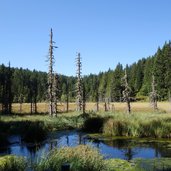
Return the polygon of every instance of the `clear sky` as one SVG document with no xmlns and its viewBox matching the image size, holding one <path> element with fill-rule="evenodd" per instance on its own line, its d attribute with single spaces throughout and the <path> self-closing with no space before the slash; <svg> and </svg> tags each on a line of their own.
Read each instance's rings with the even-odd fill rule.
<svg viewBox="0 0 171 171">
<path fill-rule="evenodd" d="M 76 53 L 80 51 L 83 65 L 83 76 L 92 73 L 98 73 L 101 71 L 107 71 L 109 68 L 114 69 L 119 61 L 121 63 L 125 66 L 127 64 L 132 64 L 143 57 L 147 57 L 154 54 L 159 46 L 162 46 L 165 42 L 171 40 L 171 0 L 0 0 L 0 63 L 7 65 L 10 60 L 11 66 L 27 68 L 33 70 L 48 71 L 48 65 L 46 61 L 46 57 L 48 53 L 50 28 L 53 27 L 54 40 L 59 48 L 54 50 L 55 60 L 56 58 L 54 70 L 61 74 L 70 75 L 75 75 L 75 63 Z"/>
</svg>

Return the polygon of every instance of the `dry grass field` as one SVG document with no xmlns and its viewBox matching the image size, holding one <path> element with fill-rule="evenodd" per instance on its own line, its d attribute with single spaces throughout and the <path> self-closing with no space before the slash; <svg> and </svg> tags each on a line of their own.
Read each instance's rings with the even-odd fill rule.
<svg viewBox="0 0 171 171">
<path fill-rule="evenodd" d="M 131 108 L 132 112 L 153 112 L 152 104 L 151 106 L 150 103 L 146 102 L 132 102 L 131 104 Z M 108 110 L 114 112 L 126 112 L 126 103 L 110 103 L 108 107 Z M 159 111 L 165 112 L 167 113 L 171 113 L 171 103 L 169 102 L 158 102 L 158 107 Z M 37 109 L 38 113 L 47 113 L 48 111 L 48 103 L 38 103 L 37 105 Z M 86 111 L 88 112 L 92 111 L 96 111 L 96 103 L 91 102 L 87 102 L 89 103 L 86 103 Z M 21 113 L 30 113 L 30 104 L 28 103 L 23 103 Z M 12 105 L 13 112 L 16 113 L 20 113 L 20 104 L 16 103 Z M 63 112 L 67 111 L 66 110 L 66 104 L 64 103 L 58 103 L 58 111 Z M 74 103 L 69 103 L 69 111 L 75 111 L 76 109 L 76 104 Z M 100 111 L 102 112 L 105 110 L 104 103 L 100 103 L 99 106 Z"/>
</svg>

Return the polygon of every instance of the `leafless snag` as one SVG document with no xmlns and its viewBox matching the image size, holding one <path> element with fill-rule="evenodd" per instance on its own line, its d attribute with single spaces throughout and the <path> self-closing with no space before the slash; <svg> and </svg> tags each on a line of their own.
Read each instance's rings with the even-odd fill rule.
<svg viewBox="0 0 171 171">
<path fill-rule="evenodd" d="M 48 79 L 48 93 L 49 109 L 49 114 L 51 117 L 54 113 L 52 112 L 56 111 L 54 105 L 55 107 L 55 100 L 53 100 L 57 97 L 54 97 L 54 73 L 53 69 L 54 63 L 54 57 L 53 52 L 54 48 L 58 48 L 55 46 L 54 46 L 53 35 L 52 29 L 51 28 L 50 36 L 50 40 L 49 53 L 48 58 L 49 64 Z"/>
<path fill-rule="evenodd" d="M 131 113 L 130 97 L 130 94 L 131 90 L 128 84 L 128 81 L 126 69 L 125 70 L 125 74 L 123 78 L 122 79 L 124 88 L 123 93 L 123 99 L 127 104 L 127 112 L 130 113 Z"/>
<path fill-rule="evenodd" d="M 152 81 L 151 85 L 152 89 L 152 92 L 150 92 L 150 101 L 152 105 L 154 110 L 158 110 L 157 105 L 157 99 L 158 95 L 156 90 L 156 86 L 155 79 L 154 75 L 152 75 Z"/>
<path fill-rule="evenodd" d="M 53 83 L 52 90 L 53 104 L 52 108 L 53 110 L 52 109 L 53 115 L 57 116 L 57 108 L 58 94 L 59 89 L 58 88 L 58 77 L 56 73 L 55 73 L 53 77 Z"/>
<path fill-rule="evenodd" d="M 76 109 L 77 111 L 81 111 L 83 106 L 83 102 L 82 93 L 83 89 L 82 91 L 82 82 L 81 71 L 82 63 L 81 65 L 80 53 L 78 53 L 78 55 L 76 59 L 77 73 L 76 71 L 77 76 L 76 91 L 76 95 L 77 93 L 76 98 L 76 107 L 77 105 Z"/>
</svg>

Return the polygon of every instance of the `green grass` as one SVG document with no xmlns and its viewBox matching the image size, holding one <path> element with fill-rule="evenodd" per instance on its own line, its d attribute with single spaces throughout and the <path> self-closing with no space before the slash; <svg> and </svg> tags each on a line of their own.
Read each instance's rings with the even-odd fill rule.
<svg viewBox="0 0 171 171">
<path fill-rule="evenodd" d="M 165 114 L 161 114 L 157 113 L 153 114 L 148 113 L 133 113 L 135 114 L 128 115 L 122 114 L 110 115 L 110 117 L 104 122 L 103 127 L 103 131 L 102 132 L 107 135 L 116 136 L 120 136 L 139 137 L 144 137 L 163 138 L 171 138 L 171 118 L 169 115 Z"/>
<path fill-rule="evenodd" d="M 66 163 L 70 164 L 71 170 L 72 171 L 96 171 L 100 171 L 104 170 L 106 166 L 102 156 L 99 153 L 96 149 L 93 149 L 88 146 L 81 145 L 79 146 L 71 148 L 69 147 L 64 147 L 59 149 L 55 149 L 51 151 L 48 155 L 47 157 L 46 155 L 38 165 L 36 169 L 38 171 L 43 171 L 48 169 L 52 171 L 60 171 L 61 169 L 61 165 Z"/>
<path fill-rule="evenodd" d="M 164 138 L 171 138 L 171 115 L 169 114 L 159 112 L 147 113 L 143 113 L 141 112 L 129 114 L 121 113 L 114 113 L 110 112 L 100 113 L 95 114 L 93 113 L 87 114 L 86 117 L 76 112 L 72 112 L 74 113 L 60 114 L 59 113 L 58 117 L 50 117 L 47 115 L 39 115 L 9 116 L 1 116 L 0 121 L 0 134 L 21 134 L 26 140 L 30 137 L 36 137 L 39 139 L 35 141 L 41 140 L 46 137 L 47 133 L 52 131 L 59 130 L 80 128 L 84 128 L 82 129 L 89 132 L 97 132 L 102 133 L 109 136 L 116 136 L 139 137 Z"/>
<path fill-rule="evenodd" d="M 104 171 L 164 171 L 169 171 L 171 168 L 171 159 L 167 158 L 155 159 L 135 159 L 129 162 L 125 160 L 119 159 L 111 159 L 105 160 L 101 154 L 95 149 L 88 146 L 80 145 L 81 146 L 73 147 L 64 147 L 59 149 L 55 149 L 48 154 L 48 155 L 43 157 L 41 161 L 37 164 L 36 171 L 45 171 L 43 170 L 60 171 L 61 169 L 61 165 L 64 164 L 70 164 L 70 170 L 73 171 Z"/>
<path fill-rule="evenodd" d="M 169 158 L 145 159 L 135 159 L 129 162 L 125 160 L 119 159 L 111 159 L 105 160 L 102 155 L 101 155 L 97 149 L 88 146 L 82 145 L 80 145 L 76 147 L 61 147 L 63 148 L 54 149 L 47 154 L 46 153 L 43 157 L 42 155 L 42 159 L 32 166 L 32 170 L 37 171 L 43 171 L 47 170 L 54 171 L 61 171 L 61 168 L 62 164 L 69 164 L 70 166 L 70 170 L 73 171 L 128 171 L 167 171 L 171 170 L 171 159 Z M 23 158 L 24 157 L 19 157 L 12 155 L 8 155 L 6 156 L 0 157 L 0 170 L 3 171 L 23 171 L 28 170 L 29 165 L 29 161 Z"/>
<path fill-rule="evenodd" d="M 26 162 L 26 160 L 24 158 L 11 155 L 7 155 L 7 156 L 0 157 L 0 170 L 3 171 L 25 171 L 26 169 L 26 165 L 27 167 Z"/>
<path fill-rule="evenodd" d="M 80 128 L 82 127 L 84 120 L 84 118 L 75 113 L 73 113 L 69 115 L 63 114 L 57 117 L 50 117 L 47 115 L 42 115 L 44 116 L 38 115 L 29 115 L 19 116 L 13 115 L 1 116 L 0 121 L 0 135 L 5 135 L 2 137 L 6 137 L 9 135 L 20 134 L 24 141 L 29 142 L 39 142 L 45 139 L 48 133 L 57 130 L 71 129 Z M 0 137 L 0 141 L 1 139 L 4 141 L 6 140 L 1 138 Z"/>
</svg>

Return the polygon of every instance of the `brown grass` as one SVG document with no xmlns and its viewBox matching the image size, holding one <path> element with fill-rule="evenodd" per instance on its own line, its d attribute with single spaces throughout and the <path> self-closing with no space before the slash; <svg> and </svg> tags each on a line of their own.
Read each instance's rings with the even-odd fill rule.
<svg viewBox="0 0 171 171">
<path fill-rule="evenodd" d="M 131 104 L 131 108 L 132 112 L 153 112 L 153 109 L 149 102 L 132 102 Z M 115 112 L 126 112 L 126 104 L 124 103 L 110 103 L 110 109 L 108 110 Z M 171 103 L 167 102 L 158 102 L 158 109 L 163 112 L 170 113 L 171 113 Z M 37 109 L 38 113 L 48 113 L 48 103 L 38 103 L 37 105 Z M 87 104 L 86 102 L 86 111 L 88 112 L 92 111 L 96 111 L 96 104 L 92 102 L 88 102 Z M 22 113 L 30 113 L 30 104 L 28 103 L 23 103 L 22 106 Z M 12 105 L 13 112 L 16 113 L 20 113 L 20 104 L 16 103 Z M 61 112 L 65 112 L 66 110 L 66 104 L 64 103 L 58 103 L 58 110 Z M 69 103 L 69 111 L 75 111 L 76 107 L 76 104 L 74 103 Z M 100 103 L 99 106 L 100 111 L 104 111 L 104 103 Z"/>
</svg>

